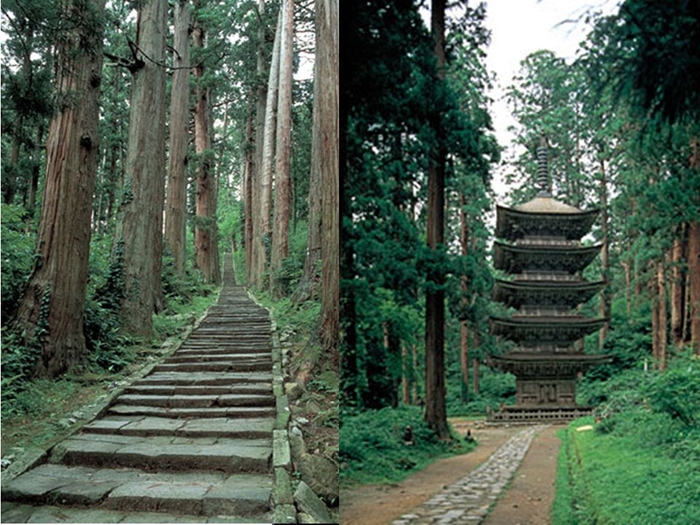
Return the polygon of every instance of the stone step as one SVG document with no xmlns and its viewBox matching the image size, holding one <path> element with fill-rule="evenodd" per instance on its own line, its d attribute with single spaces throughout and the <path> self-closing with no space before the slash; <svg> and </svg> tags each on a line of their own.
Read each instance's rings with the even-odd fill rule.
<svg viewBox="0 0 700 525">
<path fill-rule="evenodd" d="M 171 408 L 142 405 L 131 405 L 117 404 L 110 407 L 108 411 L 111 415 L 146 416 L 151 416 L 167 418 L 244 418 L 275 417 L 275 408 L 267 406 L 255 407 L 240 407 L 234 406 L 206 408 Z"/>
<path fill-rule="evenodd" d="M 274 419 L 270 417 L 264 418 L 206 418 L 180 419 L 146 416 L 108 416 L 85 425 L 81 431 L 88 433 L 138 436 L 167 436 L 190 437 L 221 437 L 250 439 L 271 438 L 274 425 Z"/>
<path fill-rule="evenodd" d="M 206 354 L 198 353 L 177 352 L 165 361 L 169 364 L 174 363 L 202 363 L 222 361 L 228 360 L 235 363 L 250 361 L 256 361 L 271 362 L 271 353 L 238 353 L 232 354 L 228 353 L 220 354 L 219 353 L 211 354 L 208 351 Z"/>
<path fill-rule="evenodd" d="M 107 509 L 125 512 L 144 512 L 156 510 L 160 513 L 171 513 L 175 515 L 209 516 L 222 515 L 248 517 L 265 516 L 270 509 L 272 482 L 270 476 L 257 474 L 228 474 L 219 472 L 171 473 L 152 473 L 133 468 L 116 469 L 46 464 L 33 469 L 3 485 L 3 500 L 37 504 L 72 505 L 100 505 L 100 510 Z M 92 522 L 111 522 L 108 514 Z M 3 511 L 3 523 L 8 518 Z M 44 522 L 64 521 L 48 519 Z M 75 523 L 83 520 L 70 520 Z M 138 522 L 153 522 L 146 520 Z"/>
<path fill-rule="evenodd" d="M 272 386 L 268 383 L 248 383 L 229 385 L 175 385 L 166 383 L 161 385 L 157 384 L 138 384 L 126 387 L 125 393 L 129 394 L 152 395 L 221 395 L 225 394 L 254 395 L 267 395 L 272 393 Z"/>
<path fill-rule="evenodd" d="M 109 468 L 136 468 L 147 471 L 173 471 L 196 470 L 219 471 L 229 473 L 241 472 L 256 473 L 268 473 L 272 452 L 271 439 L 191 438 L 187 437 L 153 436 L 146 437 L 109 434 L 84 433 L 72 436 L 61 442 L 53 448 L 48 462 L 55 464 L 60 463 L 70 466 L 83 466 Z"/>
<path fill-rule="evenodd" d="M 168 384 L 177 385 L 232 385 L 252 383 L 259 383 L 272 384 L 272 376 L 271 372 L 210 372 L 206 371 L 198 372 L 187 372 L 165 371 L 163 372 L 156 372 L 139 380 L 133 384 L 138 385 Z"/>
<path fill-rule="evenodd" d="M 255 407 L 274 406 L 275 401 L 274 396 L 270 395 L 225 394 L 221 395 L 161 395 L 123 394 L 117 398 L 116 402 L 125 405 L 151 406 L 169 408 L 195 408 L 228 407 L 234 406 L 239 407 Z"/>
<path fill-rule="evenodd" d="M 183 345 L 172 357 L 185 356 L 204 356 L 240 354 L 248 354 L 255 353 L 265 355 L 271 355 L 271 345 L 267 343 L 255 345 L 250 344 L 244 345 L 227 345 L 220 343 L 214 343 L 210 342 L 206 344 L 193 344 Z"/>
<path fill-rule="evenodd" d="M 259 371 L 267 371 L 272 369 L 272 364 L 271 359 L 252 359 L 248 360 L 241 360 L 240 362 L 224 361 L 215 361 L 203 363 L 163 363 L 159 364 L 154 367 L 154 372 L 194 372 L 207 371 L 236 372 Z"/>
</svg>

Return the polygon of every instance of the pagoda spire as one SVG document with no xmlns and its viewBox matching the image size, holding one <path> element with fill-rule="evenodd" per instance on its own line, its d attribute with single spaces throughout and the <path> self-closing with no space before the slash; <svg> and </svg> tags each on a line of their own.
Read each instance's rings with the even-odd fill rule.
<svg viewBox="0 0 700 525">
<path fill-rule="evenodd" d="M 549 179 L 548 174 L 546 138 L 543 133 L 540 138 L 540 143 L 537 149 L 537 158 L 538 162 L 537 173 L 537 185 L 539 189 L 537 196 L 540 197 L 551 197 Z"/>
</svg>

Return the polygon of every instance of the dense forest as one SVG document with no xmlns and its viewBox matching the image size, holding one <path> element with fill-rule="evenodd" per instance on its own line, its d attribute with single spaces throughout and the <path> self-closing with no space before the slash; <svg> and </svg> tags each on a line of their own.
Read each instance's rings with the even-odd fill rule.
<svg viewBox="0 0 700 525">
<path fill-rule="evenodd" d="M 601 208 L 589 242 L 603 243 L 601 255 L 585 274 L 606 281 L 604 292 L 581 307 L 584 314 L 610 319 L 605 328 L 580 342 L 587 353 L 606 353 L 612 360 L 588 372 L 579 391 L 580 403 L 600 405 L 600 414 L 632 413 L 649 403 L 647 385 L 670 368 L 665 390 L 668 400 L 653 407 L 680 425 L 671 441 L 684 443 L 698 416 L 700 323 L 700 13 L 696 3 L 626 0 L 614 14 L 603 15 L 590 8 L 577 23 L 590 27 L 575 60 L 565 60 L 549 49 L 528 55 L 507 90 L 507 103 L 517 123 L 513 128 L 516 143 L 507 157 L 495 138 L 488 110 L 491 75 L 484 64 L 490 38 L 485 19 L 488 5 L 463 2 L 454 5 L 432 0 L 428 17 L 425 5 L 408 1 L 366 1 L 348 14 L 347 44 L 352 50 L 340 88 L 347 105 L 347 163 L 343 184 L 341 249 L 342 401 L 341 452 L 348 480 L 385 479 L 371 474 L 371 464 L 380 465 L 381 450 L 399 446 L 400 434 L 408 423 L 426 440 L 451 441 L 446 416 L 477 414 L 514 401 L 515 377 L 490 368 L 487 357 L 505 352 L 504 342 L 490 335 L 488 317 L 504 313 L 490 298 L 496 273 L 491 263 L 495 170 L 506 173 L 507 196 L 502 204 L 511 206 L 536 196 L 537 146 L 545 137 L 555 198 L 582 209 Z M 395 458 L 385 468 L 410 469 Z M 359 443 L 376 443 L 372 453 Z M 649 369 L 647 380 L 633 374 Z M 382 437 L 393 427 L 395 438 Z"/>
<path fill-rule="evenodd" d="M 38 404 L 26 402 L 40 381 L 117 373 L 137 357 L 137 348 L 171 335 L 175 324 L 194 320 L 192 301 L 215 292 L 220 284 L 222 253 L 233 252 L 236 279 L 262 299 L 305 321 L 306 341 L 292 371 L 306 384 L 312 371 L 338 374 L 338 1 L 132 1 L 76 0 L 67 2 L 37 1 L 3 2 L 2 105 L 2 366 L 3 417 L 29 412 Z"/>
</svg>

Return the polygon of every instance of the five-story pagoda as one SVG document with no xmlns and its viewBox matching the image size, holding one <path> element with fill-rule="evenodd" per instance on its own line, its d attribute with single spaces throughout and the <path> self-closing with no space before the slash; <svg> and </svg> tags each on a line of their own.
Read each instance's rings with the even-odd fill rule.
<svg viewBox="0 0 700 525">
<path fill-rule="evenodd" d="M 577 342 L 586 335 L 600 329 L 607 320 L 602 318 L 588 318 L 578 313 L 576 309 L 604 287 L 604 281 L 588 282 L 580 274 L 596 257 L 602 246 L 583 246 L 581 240 L 589 231 L 600 210 L 584 211 L 554 199 L 548 189 L 546 150 L 542 145 L 538 151 L 538 180 L 539 192 L 534 199 L 511 208 L 498 206 L 493 266 L 511 276 L 508 280 L 497 279 L 493 293 L 494 299 L 516 309 L 511 318 L 491 318 L 491 333 L 516 343 L 516 347 L 503 356 L 492 356 L 491 361 L 495 366 L 516 376 L 516 405 L 503 407 L 489 418 L 499 421 L 547 421 L 569 419 L 590 413 L 591 408 L 578 406 L 575 399 L 575 384 L 578 375 L 589 367 L 608 361 L 607 356 L 585 354 Z"/>
</svg>

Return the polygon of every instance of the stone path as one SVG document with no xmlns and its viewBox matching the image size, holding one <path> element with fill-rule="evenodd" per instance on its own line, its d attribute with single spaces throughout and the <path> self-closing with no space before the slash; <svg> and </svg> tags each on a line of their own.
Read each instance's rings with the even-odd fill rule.
<svg viewBox="0 0 700 525">
<path fill-rule="evenodd" d="M 495 502 L 514 474 L 526 453 L 534 436 L 547 426 L 539 425 L 526 428 L 515 435 L 499 448 L 480 466 L 458 481 L 450 485 L 417 508 L 393 521 L 392 525 L 476 525 L 482 523 L 490 508 Z"/>
<path fill-rule="evenodd" d="M 283 467 L 289 463 L 289 446 L 285 427 L 279 424 L 273 385 L 273 354 L 271 344 L 271 323 L 268 312 L 250 299 L 243 287 L 234 285 L 230 255 L 225 266 L 225 284 L 218 302 L 178 350 L 144 377 L 125 389 L 99 418 L 84 426 L 80 432 L 62 441 L 49 452 L 48 461 L 2 485 L 2 522 L 272 522 L 296 523 L 292 505 L 283 516 L 273 515 L 274 467 Z"/>
</svg>

